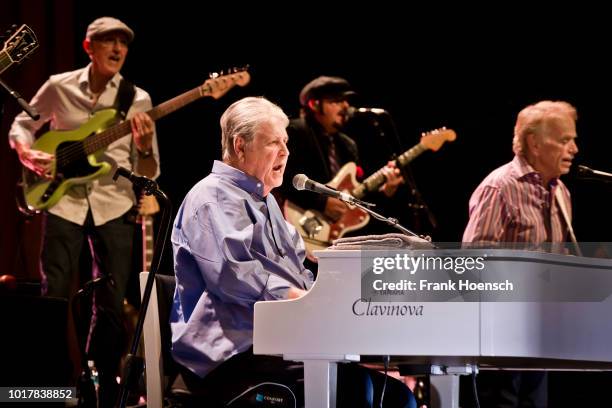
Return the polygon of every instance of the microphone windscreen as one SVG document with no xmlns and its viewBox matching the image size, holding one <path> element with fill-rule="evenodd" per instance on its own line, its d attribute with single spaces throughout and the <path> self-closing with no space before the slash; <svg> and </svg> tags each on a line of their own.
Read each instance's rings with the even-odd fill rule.
<svg viewBox="0 0 612 408">
<path fill-rule="evenodd" d="M 300 190 L 304 190 L 305 188 L 306 182 L 308 181 L 308 177 L 306 175 L 302 174 L 296 174 L 293 179 L 292 183 L 295 189 Z"/>
<path fill-rule="evenodd" d="M 352 118 L 356 113 L 357 112 L 357 108 L 353 107 L 354 106 L 349 106 L 346 110 L 346 115 L 348 118 Z"/>
</svg>

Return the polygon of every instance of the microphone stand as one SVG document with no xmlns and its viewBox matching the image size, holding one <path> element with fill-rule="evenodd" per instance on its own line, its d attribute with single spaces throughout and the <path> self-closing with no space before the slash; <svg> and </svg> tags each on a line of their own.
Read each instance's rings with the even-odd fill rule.
<svg viewBox="0 0 612 408">
<path fill-rule="evenodd" d="M 77 390 L 78 406 L 88 407 L 97 405 L 98 399 L 94 383 L 92 381 L 92 371 L 88 364 L 89 356 L 89 344 L 87 339 L 80 338 L 84 327 L 91 328 L 93 314 L 89 319 L 86 326 L 83 325 L 81 311 L 82 301 L 91 297 L 96 288 L 109 281 L 114 286 L 111 273 L 91 280 L 85 283 L 77 292 L 71 301 L 71 307 L 74 326 L 77 332 L 77 341 L 81 357 L 81 371 L 77 383 Z"/>
<path fill-rule="evenodd" d="M 40 118 L 40 114 L 36 110 L 36 109 L 27 103 L 18 92 L 15 91 L 7 84 L 0 78 L 0 86 L 5 89 L 6 93 L 12 96 L 22 108 L 32 119 L 36 121 Z"/>
<path fill-rule="evenodd" d="M 415 221 L 418 225 L 418 211 L 423 210 L 425 211 L 429 222 L 433 230 L 437 230 L 437 221 L 434 215 L 422 197 L 422 196 L 416 185 L 414 178 L 411 171 L 409 171 L 407 167 L 401 167 L 400 170 L 404 179 L 409 187 L 410 191 L 416 201 L 415 203 L 409 203 L 408 205 L 413 211 Z"/>
<path fill-rule="evenodd" d="M 130 389 L 133 389 L 143 371 L 144 365 L 143 358 L 136 355 L 138 350 L 142 333 L 147 309 L 155 280 L 155 276 L 159 269 L 161 259 L 169 231 L 171 221 L 170 216 L 172 212 L 172 206 L 171 202 L 165 193 L 159 189 L 156 182 L 144 176 L 138 176 L 123 168 L 119 168 L 113 177 L 115 181 L 119 175 L 128 178 L 137 188 L 141 188 L 146 195 L 154 195 L 159 201 L 162 211 L 161 223 L 159 229 L 158 237 L 155 243 L 151 265 L 151 269 L 148 276 L 143 295 L 137 323 L 129 354 L 127 355 L 126 362 L 123 372 L 121 385 L 119 407 L 125 408 Z"/>
<path fill-rule="evenodd" d="M 397 148 L 401 149 L 403 145 L 400 138 L 399 133 L 397 130 L 397 128 L 392 116 L 391 115 L 388 111 L 384 111 L 384 114 L 387 118 L 391 126 L 390 126 L 395 139 L 394 141 L 396 144 L 396 148 Z M 379 131 L 381 136 L 385 137 L 384 132 L 381 128 Z"/>
<path fill-rule="evenodd" d="M 418 210 L 425 210 L 430 224 L 433 230 L 436 230 L 438 225 L 435 216 L 423 199 L 421 194 L 416 185 L 416 182 L 410 170 L 406 167 L 400 167 L 400 170 L 404 178 L 410 189 L 411 194 L 415 197 L 416 203 L 407 204 L 413 211 L 415 224 L 416 222 L 417 226 L 419 222 L 418 217 Z M 399 133 L 395 124 L 395 123 L 390 115 L 388 117 L 393 131 L 398 142 L 400 141 Z"/>
<path fill-rule="evenodd" d="M 411 173 L 407 168 L 398 167 L 400 170 L 404 179 L 409 187 L 410 191 L 416 202 L 408 204 L 413 213 L 415 225 L 418 226 L 420 223 L 418 211 L 423 210 L 426 212 L 428 220 L 433 230 L 436 230 L 438 225 L 434 215 L 423 199 L 416 185 L 416 183 Z M 403 143 L 402 145 L 397 127 L 390 113 L 385 110 L 382 114 L 386 117 L 393 135 L 396 147 L 402 149 Z M 390 146 L 384 130 L 377 118 L 374 114 L 374 120 L 371 122 L 377 130 L 381 139 L 387 141 L 387 146 Z M 394 154 L 393 160 L 395 160 L 396 155 Z"/>
<path fill-rule="evenodd" d="M 361 209 L 369 214 L 376 219 L 385 223 L 397 229 L 407 236 L 411 236 L 415 237 L 422 238 L 422 237 L 401 225 L 397 219 L 392 217 L 386 217 L 372 210 L 370 207 L 374 206 L 374 204 L 364 202 L 350 201 L 351 202 L 344 201 L 348 204 L 353 205 Z"/>
<path fill-rule="evenodd" d="M 419 224 L 418 211 L 423 210 L 426 212 L 428 220 L 433 230 L 436 230 L 438 225 L 435 216 L 423 199 L 421 194 L 417 187 L 416 182 L 411 171 L 409 171 L 408 167 L 399 167 L 403 177 L 410 189 L 410 193 L 414 196 L 416 203 L 411 203 L 407 205 L 413 210 L 415 226 Z M 395 124 L 395 123 L 390 115 L 387 116 L 391 124 L 392 129 L 397 141 L 400 141 L 399 133 Z"/>
</svg>

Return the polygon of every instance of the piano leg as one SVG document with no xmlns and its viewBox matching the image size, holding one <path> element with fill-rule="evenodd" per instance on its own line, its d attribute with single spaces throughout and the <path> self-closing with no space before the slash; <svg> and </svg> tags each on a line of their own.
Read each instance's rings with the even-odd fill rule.
<svg viewBox="0 0 612 408">
<path fill-rule="evenodd" d="M 321 360 L 304 360 L 305 400 L 305 408 L 336 408 L 336 403 L 337 366 L 337 361 Z"/>
<path fill-rule="evenodd" d="M 430 375 L 430 384 L 431 388 L 430 393 L 431 404 L 432 408 L 458 408 L 459 400 L 459 375 Z"/>
</svg>

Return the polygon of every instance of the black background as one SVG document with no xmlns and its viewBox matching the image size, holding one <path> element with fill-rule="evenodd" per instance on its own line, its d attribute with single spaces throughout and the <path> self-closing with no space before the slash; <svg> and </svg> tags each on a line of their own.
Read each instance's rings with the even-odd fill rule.
<svg viewBox="0 0 612 408">
<path fill-rule="evenodd" d="M 289 5 L 253 4 L 217 4 L 174 1 L 159 4 L 109 1 L 98 3 L 64 1 L 54 3 L 42 1 L 46 20 L 69 20 L 57 25 L 55 30 L 72 32 L 71 54 L 62 46 L 48 44 L 49 30 L 38 32 L 41 47 L 36 56 L 21 65 L 35 64 L 59 50 L 74 57 L 70 66 L 48 65 L 46 75 L 84 65 L 89 61 L 80 46 L 88 23 L 102 14 L 120 18 L 133 28 L 136 34 L 122 74 L 151 94 L 155 105 L 201 84 L 212 71 L 249 64 L 252 80 L 246 88 L 235 88 L 217 101 L 206 97 L 158 121 L 157 127 L 162 158 L 159 184 L 173 200 L 176 211 L 188 189 L 210 171 L 213 160 L 220 157 L 219 116 L 229 104 L 246 95 L 263 95 L 281 106 L 291 117 L 298 114 L 298 94 L 303 85 L 318 75 L 337 75 L 348 79 L 359 94 L 358 106 L 386 108 L 395 123 L 403 151 L 419 142 L 420 133 L 444 126 L 455 129 L 459 138 L 436 152 L 426 152 L 410 165 L 422 195 L 440 224 L 432 237 L 437 241 L 459 241 L 468 218 L 468 200 L 476 185 L 492 170 L 512 159 L 511 143 L 515 116 L 522 107 L 543 99 L 564 99 L 578 108 L 579 153 L 575 162 L 612 172 L 608 123 L 610 112 L 609 46 L 610 30 L 594 10 L 586 17 L 576 10 L 545 10 L 536 14 L 533 8 L 454 10 L 419 10 L 413 7 L 379 3 L 366 6 L 309 3 Z M 580 241 L 608 241 L 610 236 L 610 186 L 563 177 L 572 192 L 576 235 Z M 386 157 L 377 157 L 369 149 L 361 150 L 362 158 L 384 165 Z M 388 127 L 382 144 L 395 142 Z M 35 83 L 24 94 L 28 99 L 41 84 Z"/>
</svg>

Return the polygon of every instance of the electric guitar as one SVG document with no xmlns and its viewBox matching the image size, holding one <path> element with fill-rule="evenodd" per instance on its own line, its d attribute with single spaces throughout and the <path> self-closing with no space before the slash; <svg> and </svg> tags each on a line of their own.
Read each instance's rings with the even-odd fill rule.
<svg viewBox="0 0 612 408">
<path fill-rule="evenodd" d="M 368 224 L 370 217 L 366 212 L 354 206 L 349 205 L 349 209 L 344 213 L 340 219 L 334 222 L 320 212 L 312 209 L 304 210 L 288 200 L 284 203 L 284 215 L 289 222 L 294 225 L 304 240 L 308 259 L 315 260 L 312 251 L 324 249 L 331 245 L 332 241 L 341 237 L 348 232 L 360 229 Z M 376 191 L 385 183 L 384 168 L 380 169 L 360 183 L 356 179 L 357 166 L 353 161 L 343 166 L 338 173 L 327 185 L 341 191 L 347 192 L 359 199 L 363 198 L 366 194 Z M 426 150 L 437 151 L 447 141 L 454 141 L 456 137 L 456 132 L 450 129 L 442 128 L 423 134 L 420 143 L 398 156 L 395 162 L 397 168 L 404 167 Z"/>
<path fill-rule="evenodd" d="M 139 201 L 137 222 L 141 224 L 142 238 L 142 271 L 150 271 L 154 248 L 153 221 L 153 215 L 159 212 L 160 208 L 155 196 L 151 195 L 142 195 Z"/>
<path fill-rule="evenodd" d="M 32 211 L 48 209 L 55 205 L 72 186 L 89 182 L 106 174 L 112 169 L 109 163 L 97 160 L 97 155 L 103 152 L 108 145 L 131 132 L 130 120 L 116 124 L 117 111 L 113 109 L 105 109 L 99 111 L 87 122 L 77 129 L 68 131 L 50 131 L 44 134 L 32 145 L 32 149 L 40 150 L 54 155 L 50 177 L 42 177 L 24 167 L 22 182 L 23 196 L 28 209 Z M 235 86 L 246 86 L 250 80 L 250 74 L 245 70 L 237 70 L 229 74 L 212 76 L 201 85 L 159 105 L 146 112 L 154 121 L 202 97 L 208 96 L 218 99 Z"/>
<path fill-rule="evenodd" d="M 18 28 L 14 34 L 6 40 L 3 48 L 0 52 L 0 74 L 3 72 L 15 63 L 19 63 L 37 48 L 39 44 L 34 33 L 27 25 L 24 24 Z"/>
</svg>

